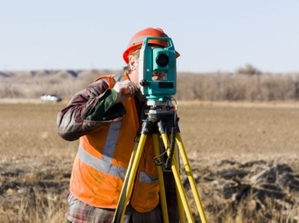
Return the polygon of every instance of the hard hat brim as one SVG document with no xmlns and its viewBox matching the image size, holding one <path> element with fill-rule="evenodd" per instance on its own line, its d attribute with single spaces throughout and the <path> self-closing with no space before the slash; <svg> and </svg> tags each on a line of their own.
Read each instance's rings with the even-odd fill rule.
<svg viewBox="0 0 299 223">
<path fill-rule="evenodd" d="M 137 46 L 129 48 L 123 53 L 123 58 L 127 65 L 129 61 L 128 60 L 130 54 L 136 50 L 137 50 L 141 48 L 141 46 L 135 47 Z M 176 58 L 178 58 L 180 55 L 180 53 L 176 51 L 175 50 L 176 54 Z"/>
</svg>

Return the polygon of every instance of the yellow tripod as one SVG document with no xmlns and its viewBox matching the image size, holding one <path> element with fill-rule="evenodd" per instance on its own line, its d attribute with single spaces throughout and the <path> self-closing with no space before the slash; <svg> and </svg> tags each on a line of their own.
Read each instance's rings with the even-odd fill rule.
<svg viewBox="0 0 299 223">
<path fill-rule="evenodd" d="M 155 153 L 156 157 L 155 161 L 157 165 L 157 170 L 160 189 L 160 201 L 162 209 L 163 223 L 169 223 L 165 189 L 163 175 L 163 164 L 166 169 L 170 168 L 173 174 L 175 180 L 177 192 L 178 202 L 179 218 L 181 223 L 186 222 L 186 217 L 189 223 L 194 222 L 194 221 L 186 195 L 184 188 L 180 179 L 179 170 L 179 157 L 182 161 L 182 164 L 185 170 L 195 201 L 202 223 L 206 223 L 206 218 L 200 199 L 192 172 L 190 166 L 179 130 L 176 114 L 171 108 L 167 102 L 165 110 L 165 103 L 157 102 L 150 102 L 150 108 L 147 114 L 147 119 L 142 122 L 141 134 L 135 145 L 124 180 L 124 182 L 116 210 L 114 216 L 113 223 L 122 223 L 127 204 L 130 198 L 139 164 L 147 136 L 151 134 L 153 138 Z M 159 136 L 161 137 L 167 156 L 166 160 L 162 162 L 160 149 L 159 146 Z M 165 119 L 169 124 L 169 120 L 173 120 L 172 123 L 171 130 L 169 130 L 169 125 L 165 126 Z M 178 149 L 180 156 L 178 154 L 177 149 Z"/>
</svg>

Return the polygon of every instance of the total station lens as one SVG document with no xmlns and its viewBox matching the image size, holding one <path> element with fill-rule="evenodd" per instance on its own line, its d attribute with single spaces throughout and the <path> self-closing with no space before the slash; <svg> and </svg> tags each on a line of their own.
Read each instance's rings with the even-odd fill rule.
<svg viewBox="0 0 299 223">
<path fill-rule="evenodd" d="M 168 65 L 169 61 L 169 57 L 165 54 L 161 54 L 156 57 L 156 62 L 159 66 L 164 67 Z"/>
</svg>

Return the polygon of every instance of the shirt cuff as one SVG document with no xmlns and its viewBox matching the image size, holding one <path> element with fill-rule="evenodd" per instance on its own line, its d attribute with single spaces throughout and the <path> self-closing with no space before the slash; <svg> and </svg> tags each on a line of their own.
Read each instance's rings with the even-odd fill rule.
<svg viewBox="0 0 299 223">
<path fill-rule="evenodd" d="M 124 107 L 122 103 L 118 103 L 114 104 L 118 97 L 118 93 L 113 89 L 108 89 L 105 93 L 101 98 L 93 110 L 91 114 L 87 116 L 86 120 L 99 121 L 105 121 L 113 119 L 117 117 L 119 117 L 126 113 L 125 107 Z"/>
</svg>

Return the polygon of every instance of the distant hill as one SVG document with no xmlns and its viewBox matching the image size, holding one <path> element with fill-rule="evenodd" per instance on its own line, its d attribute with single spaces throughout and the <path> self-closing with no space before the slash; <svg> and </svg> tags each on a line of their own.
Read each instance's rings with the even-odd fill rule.
<svg viewBox="0 0 299 223">
<path fill-rule="evenodd" d="M 101 75 L 105 74 L 110 71 L 102 70 L 38 70 L 34 71 L 10 71 L 4 72 L 6 71 L 0 71 L 0 79 L 5 82 L 16 81 L 22 81 L 27 80 L 29 79 L 33 81 L 34 79 L 41 78 L 49 77 L 50 76 L 59 78 L 63 79 L 74 78 L 84 78 L 84 76 L 89 75 Z"/>
</svg>

